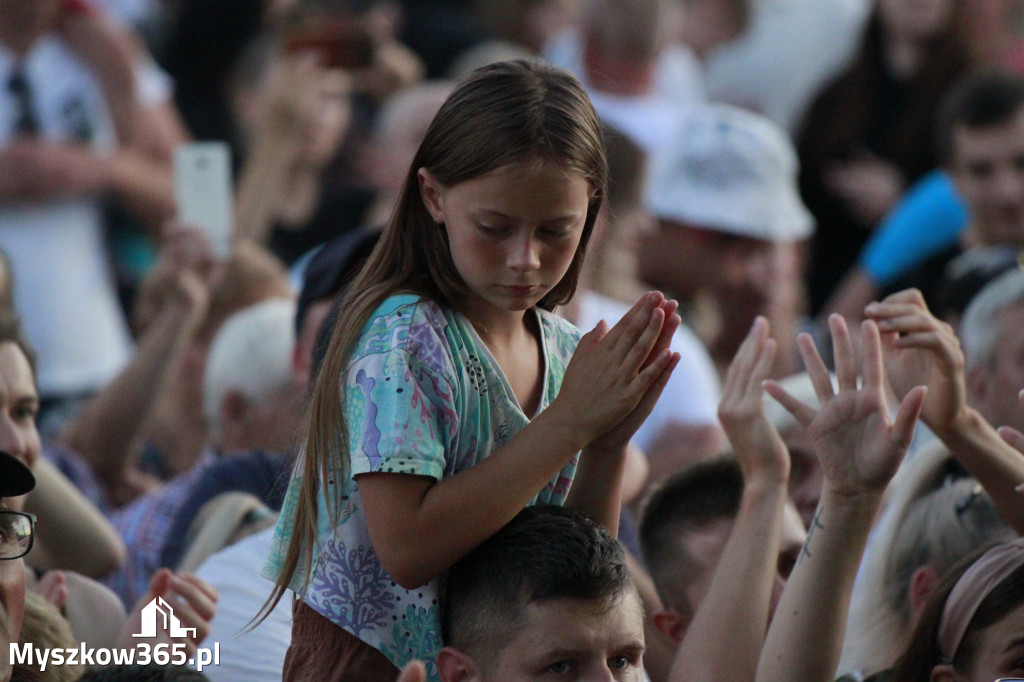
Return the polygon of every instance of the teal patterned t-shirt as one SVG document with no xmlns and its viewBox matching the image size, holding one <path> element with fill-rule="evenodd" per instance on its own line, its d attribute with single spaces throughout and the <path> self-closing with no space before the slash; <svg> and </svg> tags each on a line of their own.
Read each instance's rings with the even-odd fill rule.
<svg viewBox="0 0 1024 682">
<path fill-rule="evenodd" d="M 309 586 L 303 586 L 304 571 L 297 571 L 291 587 L 316 611 L 385 654 L 398 668 L 414 657 L 426 661 L 431 679 L 437 679 L 435 657 L 442 646 L 439 612 L 439 587 L 436 579 L 418 589 L 406 590 L 391 579 L 378 560 L 371 543 L 355 477 L 367 472 L 392 472 L 444 478 L 476 464 L 509 441 L 528 423 L 504 375 L 468 320 L 459 313 L 413 295 L 396 295 L 385 300 L 370 318 L 348 361 L 343 398 L 351 463 L 346 476 L 329 475 L 328 488 L 339 512 L 339 526 L 334 532 L 323 495 L 318 495 L 318 547 L 313 548 Z M 574 326 L 552 313 L 537 309 L 545 365 L 544 386 L 539 410 L 545 409 L 555 398 L 580 335 Z M 265 577 L 277 579 L 294 525 L 301 477 L 301 463 L 291 481 L 275 532 L 274 546 L 264 568 Z M 561 505 L 565 500 L 578 462 L 578 452 L 533 501 Z"/>
</svg>

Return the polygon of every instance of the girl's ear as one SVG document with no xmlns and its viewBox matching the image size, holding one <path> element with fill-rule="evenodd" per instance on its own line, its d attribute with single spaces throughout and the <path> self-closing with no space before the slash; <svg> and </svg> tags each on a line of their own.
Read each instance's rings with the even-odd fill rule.
<svg viewBox="0 0 1024 682">
<path fill-rule="evenodd" d="M 434 177 L 430 171 L 425 168 L 420 168 L 417 172 L 417 177 L 419 185 L 421 197 L 428 212 L 436 223 L 441 224 L 445 223 L 443 204 L 443 187 L 439 181 Z"/>
</svg>

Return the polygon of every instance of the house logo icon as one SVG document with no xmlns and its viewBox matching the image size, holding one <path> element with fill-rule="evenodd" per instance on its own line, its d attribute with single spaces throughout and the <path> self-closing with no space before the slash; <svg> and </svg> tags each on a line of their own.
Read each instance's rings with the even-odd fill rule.
<svg viewBox="0 0 1024 682">
<path fill-rule="evenodd" d="M 159 629 L 165 629 L 171 637 L 196 637 L 196 628 L 182 628 L 180 621 L 174 614 L 173 609 L 163 598 L 158 596 L 143 608 L 141 615 L 141 633 L 131 635 L 136 638 L 151 638 L 156 636 Z"/>
</svg>

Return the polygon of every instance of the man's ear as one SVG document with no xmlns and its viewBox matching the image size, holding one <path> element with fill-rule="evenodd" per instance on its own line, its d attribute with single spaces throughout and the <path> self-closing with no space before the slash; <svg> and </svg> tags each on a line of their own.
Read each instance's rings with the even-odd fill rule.
<svg viewBox="0 0 1024 682">
<path fill-rule="evenodd" d="M 481 680 L 479 668 L 474 660 L 467 654 L 451 646 L 446 646 L 439 653 L 437 659 L 438 670 L 442 682 L 469 682 Z"/>
<path fill-rule="evenodd" d="M 417 177 L 419 185 L 421 197 L 428 212 L 436 223 L 441 224 L 445 222 L 443 202 L 443 186 L 433 175 L 427 168 L 420 168 L 417 172 Z"/>
<path fill-rule="evenodd" d="M 651 613 L 651 619 L 656 629 L 669 639 L 671 642 L 677 646 L 681 643 L 687 631 L 688 623 L 686 619 L 673 607 L 660 608 Z"/>
<path fill-rule="evenodd" d="M 915 621 L 921 612 L 941 580 L 941 574 L 933 567 L 926 565 L 914 570 L 910 579 L 909 596 L 909 605 Z"/>
<path fill-rule="evenodd" d="M 245 418 L 248 411 L 249 403 L 247 399 L 239 392 L 234 390 L 228 390 L 221 399 L 220 410 L 221 424 L 230 425 L 241 423 Z"/>
</svg>

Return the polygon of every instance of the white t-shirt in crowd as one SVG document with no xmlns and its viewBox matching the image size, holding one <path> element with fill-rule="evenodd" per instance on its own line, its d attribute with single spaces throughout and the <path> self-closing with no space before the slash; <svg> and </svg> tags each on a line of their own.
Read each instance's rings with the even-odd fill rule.
<svg viewBox="0 0 1024 682">
<path fill-rule="evenodd" d="M 203 672 L 214 682 L 280 682 L 286 652 L 290 643 L 292 622 L 291 593 L 286 594 L 267 618 L 253 630 L 248 631 L 249 623 L 273 589 L 273 583 L 262 577 L 260 571 L 271 545 L 274 528 L 270 527 L 246 538 L 208 558 L 195 573 L 218 589 L 217 615 L 210 621 L 211 631 L 201 646 L 210 650 L 219 642 L 220 665 L 204 668 Z"/>
<path fill-rule="evenodd" d="M 27 337 L 38 352 L 38 387 L 43 397 L 91 392 L 110 380 L 130 357 L 132 343 L 117 297 L 104 239 L 101 199 L 95 196 L 81 196 L 24 205 L 7 201 L 0 204 L 0 246 L 12 264 L 16 311 L 21 315 Z M 51 34 L 40 39 L 22 60 L 24 74 L 29 84 L 41 137 L 51 142 L 78 142 L 89 145 L 100 154 L 112 152 L 117 141 L 99 83 L 84 63 L 57 37 Z M 171 85 L 166 76 L 152 66 L 139 70 L 140 98 L 145 106 L 168 100 Z M 0 87 L 0 150 L 10 144 L 19 107 L 6 87 Z M 0 83 L 6 84 L 17 64 L 14 55 L 0 44 Z"/>
</svg>

